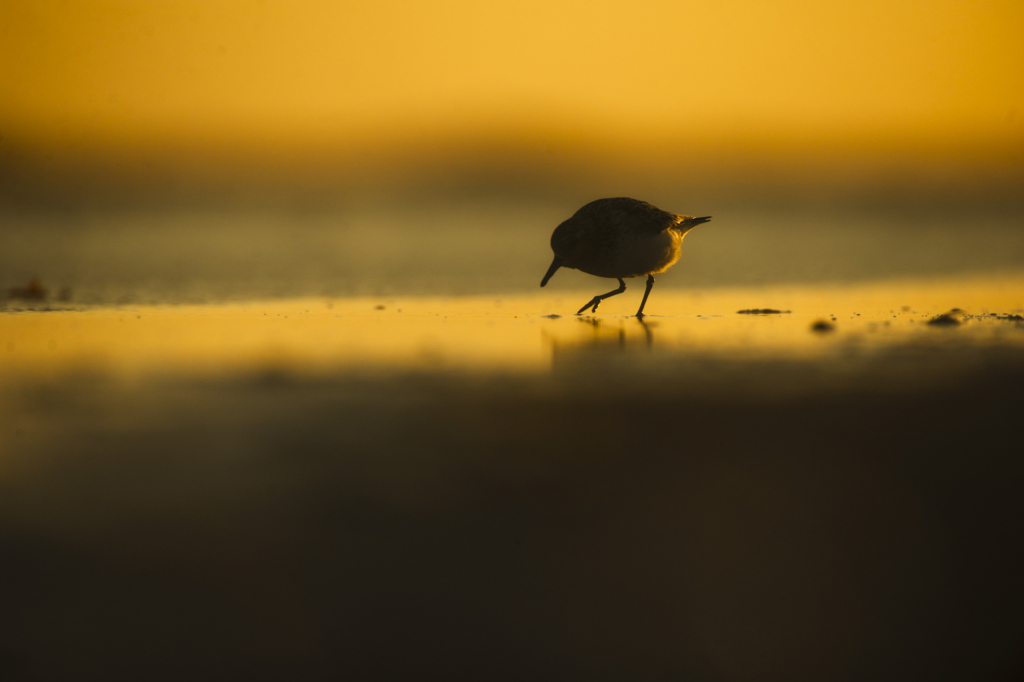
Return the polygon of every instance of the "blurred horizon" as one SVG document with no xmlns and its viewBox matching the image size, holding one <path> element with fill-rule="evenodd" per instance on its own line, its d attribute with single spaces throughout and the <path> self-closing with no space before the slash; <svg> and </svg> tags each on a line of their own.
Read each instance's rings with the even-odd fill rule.
<svg viewBox="0 0 1024 682">
<path fill-rule="evenodd" d="M 1014 2 L 783 2 L 768 6 L 744 0 L 704 5 L 650 1 L 624 8 L 611 3 L 518 3 L 514 7 L 450 0 L 425 6 L 409 2 L 304 4 L 303 11 L 269 0 L 141 5 L 120 0 L 13 2 L 0 6 L 0 202 L 11 205 L 296 201 L 330 203 L 366 192 L 582 197 L 629 193 L 649 198 L 685 190 L 696 201 L 736 204 L 790 202 L 893 203 L 1020 207 L 1024 162 L 1024 7 Z"/>
<path fill-rule="evenodd" d="M 231 300 L 269 296 L 502 293 L 533 291 L 550 261 L 550 232 L 583 204 L 604 196 L 632 196 L 673 212 L 715 217 L 688 239 L 682 261 L 658 286 L 696 288 L 975 276 L 1024 270 L 1024 5 L 1010 2 L 779 2 L 674 3 L 652 0 L 621 6 L 611 2 L 435 3 L 309 2 L 297 7 L 272 0 L 142 3 L 123 0 L 12 0 L 0 6 L 0 291 L 16 289 L 37 278 L 54 292 L 69 289 L 77 302 Z M 563 272 L 552 287 L 592 288 L 594 277 Z"/>
<path fill-rule="evenodd" d="M 1024 147 L 940 149 L 891 146 L 884 150 L 861 150 L 830 144 L 792 148 L 755 141 L 734 144 L 684 143 L 643 146 L 549 137 L 526 130 L 509 130 L 484 137 L 456 136 L 421 138 L 391 147 L 358 146 L 326 148 L 302 154 L 258 148 L 242 151 L 183 145 L 173 152 L 157 149 L 74 148 L 55 153 L 6 145 L 0 161 L 0 206 L 47 207 L 218 203 L 250 205 L 303 204 L 308 208 L 350 203 L 360 198 L 425 201 L 482 196 L 547 200 L 562 197 L 577 205 L 601 196 L 631 195 L 657 203 L 658 195 L 685 195 L 689 202 L 725 206 L 832 205 L 932 211 L 965 210 L 1019 211 L 1024 205 Z"/>
</svg>

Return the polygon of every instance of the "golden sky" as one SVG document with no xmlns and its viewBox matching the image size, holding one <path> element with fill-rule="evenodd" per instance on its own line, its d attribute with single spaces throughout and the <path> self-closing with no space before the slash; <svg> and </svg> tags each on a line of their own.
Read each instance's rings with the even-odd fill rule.
<svg viewBox="0 0 1024 682">
<path fill-rule="evenodd" d="M 390 142 L 433 136 L 458 136 L 511 129 L 636 141 L 768 139 L 913 139 L 940 146 L 954 139 L 976 139 L 999 145 L 1024 141 L 1024 3 L 1019 0 L 861 0 L 575 1 L 360 0 L 288 2 L 281 0 L 2 0 L 0 8 L 0 135 L 26 145 L 159 145 L 181 141 L 291 148 Z"/>
</svg>

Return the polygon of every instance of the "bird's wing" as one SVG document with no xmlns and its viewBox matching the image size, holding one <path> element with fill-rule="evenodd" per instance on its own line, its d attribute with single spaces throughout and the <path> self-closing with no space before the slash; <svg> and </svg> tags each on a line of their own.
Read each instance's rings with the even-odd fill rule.
<svg viewBox="0 0 1024 682">
<path fill-rule="evenodd" d="M 629 198 L 621 197 L 595 200 L 582 207 L 570 218 L 558 226 L 552 235 L 551 246 L 555 253 L 570 260 L 579 248 L 587 251 L 612 252 L 629 234 L 658 234 L 679 223 L 679 217 L 661 210 L 645 202 Z"/>
<path fill-rule="evenodd" d="M 679 223 L 678 216 L 661 210 L 645 201 L 621 197 L 594 201 L 581 209 L 577 215 L 586 211 L 593 221 L 608 229 L 616 230 L 626 233 L 649 234 L 657 234 Z"/>
</svg>

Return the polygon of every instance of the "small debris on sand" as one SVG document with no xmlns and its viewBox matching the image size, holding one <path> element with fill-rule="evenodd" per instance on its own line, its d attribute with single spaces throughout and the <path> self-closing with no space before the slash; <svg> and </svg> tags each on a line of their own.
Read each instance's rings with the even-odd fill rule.
<svg viewBox="0 0 1024 682">
<path fill-rule="evenodd" d="M 959 308 L 954 308 L 946 313 L 941 314 L 929 320 L 927 324 L 937 326 L 957 326 L 961 324 L 964 311 Z"/>
<path fill-rule="evenodd" d="M 43 287 L 38 279 L 33 279 L 24 287 L 13 287 L 8 290 L 8 297 L 13 299 L 34 300 L 45 300 L 48 292 L 46 288 Z"/>
<path fill-rule="evenodd" d="M 836 325 L 824 319 L 820 319 L 811 324 L 811 329 L 813 332 L 824 333 L 835 331 Z"/>
<path fill-rule="evenodd" d="M 385 310 L 386 308 L 386 306 L 382 304 L 379 304 L 374 307 L 374 310 Z"/>
<path fill-rule="evenodd" d="M 550 319 L 558 319 L 562 317 L 561 315 L 555 314 L 548 314 L 550 315 L 540 316 L 542 317 Z"/>
<path fill-rule="evenodd" d="M 781 310 L 769 308 L 755 308 L 753 309 L 745 309 L 737 311 L 737 314 L 765 315 L 772 314 L 787 314 L 792 312 L 789 310 Z"/>
</svg>

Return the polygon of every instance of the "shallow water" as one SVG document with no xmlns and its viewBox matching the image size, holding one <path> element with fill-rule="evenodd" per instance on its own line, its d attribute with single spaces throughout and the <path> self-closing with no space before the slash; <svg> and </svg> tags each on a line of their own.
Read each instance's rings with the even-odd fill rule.
<svg viewBox="0 0 1024 682">
<path fill-rule="evenodd" d="M 352 370 L 411 371 L 479 370 L 489 372 L 546 372 L 576 351 L 604 349 L 626 352 L 640 366 L 652 352 L 659 363 L 700 357 L 739 362 L 755 359 L 787 359 L 839 366 L 893 348 L 962 345 L 1019 347 L 1024 341 L 1020 326 L 1012 317 L 1024 311 L 1024 276 L 893 282 L 842 286 L 717 289 L 698 291 L 654 290 L 643 322 L 630 315 L 638 304 L 636 288 L 602 303 L 598 315 L 572 314 L 596 292 L 581 291 L 506 297 L 391 297 L 275 299 L 223 304 L 90 306 L 9 302 L 0 322 L 0 368 L 6 380 L 58 378 L 64 373 L 88 371 L 118 377 L 227 376 L 266 371 L 289 372 L 304 376 Z M 928 324 L 933 318 L 955 308 L 963 313 L 949 326 Z M 739 310 L 777 310 L 772 314 L 744 314 Z M 826 330 L 811 329 L 816 322 L 825 322 Z"/>
<path fill-rule="evenodd" d="M 1022 557 L 1015 541 L 1024 518 L 1020 424 L 1024 342 L 1024 275 L 827 285 L 654 290 L 643 323 L 633 316 L 641 288 L 604 301 L 597 316 L 573 316 L 598 290 L 549 289 L 529 295 L 313 297 L 157 305 L 8 300 L 0 316 L 0 674 L 14 679 L 351 678 L 820 680 L 825 679 L 1012 679 L 1021 672 Z M 957 324 L 928 324 L 955 307 Z M 778 308 L 778 314 L 738 314 L 749 308 Z"/>
<path fill-rule="evenodd" d="M 438 199 L 434 202 L 382 199 L 318 210 L 211 208 L 88 210 L 51 212 L 0 210 L 0 287 L 21 286 L 36 277 L 56 295 L 63 289 L 78 303 L 201 303 L 305 296 L 514 295 L 534 293 L 551 260 L 549 241 L 552 230 L 581 205 L 572 199 L 561 202 Z M 987 212 L 973 205 L 955 212 L 831 209 L 739 208 L 704 205 L 697 197 L 647 197 L 666 209 L 715 217 L 686 236 L 681 262 L 658 278 L 658 289 L 696 289 L 977 276 L 1020 271 L 1024 266 L 1024 221 L 1018 212 Z M 548 286 L 558 292 L 606 286 L 589 275 L 563 269 Z"/>
</svg>

